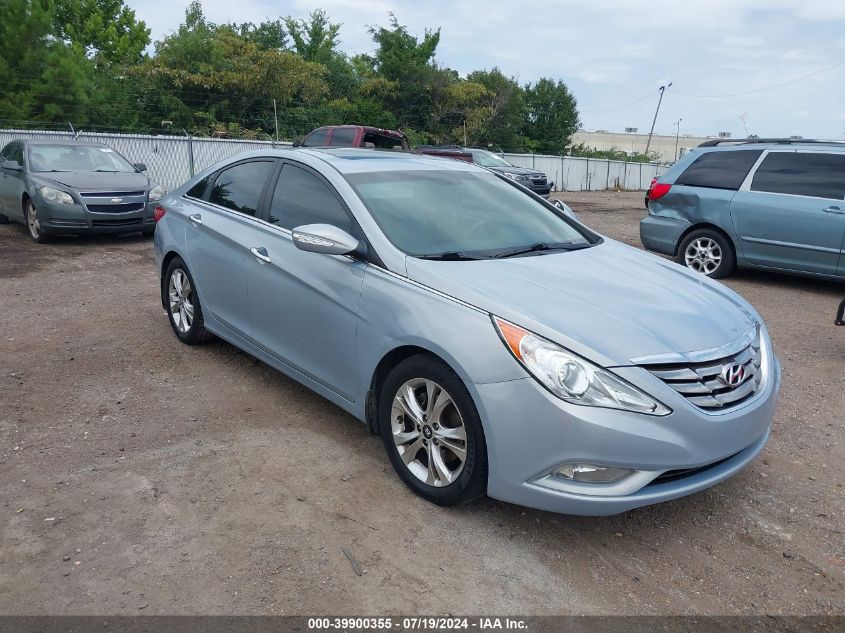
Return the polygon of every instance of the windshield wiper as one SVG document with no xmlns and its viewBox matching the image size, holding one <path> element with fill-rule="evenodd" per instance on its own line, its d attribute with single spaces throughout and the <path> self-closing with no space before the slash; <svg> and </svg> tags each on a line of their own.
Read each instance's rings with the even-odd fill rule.
<svg viewBox="0 0 845 633">
<path fill-rule="evenodd" d="M 535 252 L 559 250 L 564 250 L 568 251 L 577 250 L 590 247 L 592 244 L 585 242 L 539 242 L 528 246 L 522 247 L 494 255 L 495 258 L 506 258 Z"/>
<path fill-rule="evenodd" d="M 420 259 L 444 261 L 469 261 L 482 259 L 482 258 L 469 255 L 456 251 L 443 252 L 443 253 L 419 256 L 417 257 Z"/>
</svg>

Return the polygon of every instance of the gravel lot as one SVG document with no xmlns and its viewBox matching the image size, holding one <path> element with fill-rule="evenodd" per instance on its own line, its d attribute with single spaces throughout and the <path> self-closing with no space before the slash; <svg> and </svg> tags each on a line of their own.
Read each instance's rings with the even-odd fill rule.
<svg viewBox="0 0 845 633">
<path fill-rule="evenodd" d="M 767 321 L 784 368 L 784 385 L 772 437 L 761 458 L 731 481 L 692 497 L 607 518 L 566 517 L 485 500 L 452 510 L 435 507 L 412 495 L 393 473 L 379 440 L 331 404 L 222 341 L 193 349 L 176 342 L 159 302 L 151 241 L 140 237 L 67 239 L 44 247 L 31 243 L 21 225 L 0 227 L 0 612 L 7 614 L 375 614 L 379 613 L 650 614 L 825 614 L 845 612 L 845 331 L 831 324 L 845 285 L 743 271 L 726 282 L 753 303 Z M 563 194 L 585 223 L 614 238 L 639 246 L 637 221 L 644 215 L 641 193 Z M 341 549 L 348 549 L 366 573 L 358 577 Z"/>
</svg>

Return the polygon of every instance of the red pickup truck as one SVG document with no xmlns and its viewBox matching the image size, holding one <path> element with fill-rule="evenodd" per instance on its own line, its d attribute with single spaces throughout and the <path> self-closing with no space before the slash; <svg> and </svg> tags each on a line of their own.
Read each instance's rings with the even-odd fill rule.
<svg viewBox="0 0 845 633">
<path fill-rule="evenodd" d="M 360 147 L 384 149 L 406 150 L 410 149 L 407 137 L 400 131 L 390 130 L 367 126 L 345 125 L 338 126 L 323 126 L 310 133 L 297 145 L 307 147 Z"/>
</svg>

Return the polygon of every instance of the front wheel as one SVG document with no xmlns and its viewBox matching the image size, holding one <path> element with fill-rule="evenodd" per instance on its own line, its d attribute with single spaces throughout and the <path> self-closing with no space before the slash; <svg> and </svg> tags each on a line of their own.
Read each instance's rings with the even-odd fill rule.
<svg viewBox="0 0 845 633">
<path fill-rule="evenodd" d="M 427 355 L 417 355 L 400 362 L 387 376 L 379 397 L 379 425 L 385 447 L 392 464 L 403 482 L 418 495 L 438 505 L 451 506 L 470 501 L 483 495 L 486 490 L 488 466 L 485 440 L 480 418 L 471 396 L 460 377 L 442 361 Z"/>
<path fill-rule="evenodd" d="M 164 297 L 171 326 L 177 337 L 184 343 L 191 345 L 201 344 L 211 339 L 212 335 L 205 329 L 202 310 L 193 279 L 184 262 L 181 258 L 175 257 L 168 266 L 163 287 Z"/>
<path fill-rule="evenodd" d="M 36 243 L 46 243 L 51 241 L 51 237 L 45 233 L 41 225 L 34 202 L 31 199 L 26 202 L 25 212 L 26 224 L 30 236 Z"/>
<path fill-rule="evenodd" d="M 698 229 L 690 233 L 682 242 L 678 250 L 676 261 L 695 271 L 716 279 L 724 278 L 731 274 L 736 268 L 736 255 L 732 244 L 724 235 L 711 229 Z"/>
</svg>

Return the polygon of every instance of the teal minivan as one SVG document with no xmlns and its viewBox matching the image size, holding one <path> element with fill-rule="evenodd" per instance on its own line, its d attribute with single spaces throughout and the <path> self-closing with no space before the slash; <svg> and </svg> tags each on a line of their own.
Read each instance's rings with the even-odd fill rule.
<svg viewBox="0 0 845 633">
<path fill-rule="evenodd" d="M 649 215 L 640 222 L 641 240 L 646 249 L 672 256 L 681 264 L 712 278 L 723 278 L 741 266 L 789 273 L 845 280 L 845 142 L 781 139 L 722 139 L 706 142 L 688 154 L 653 182 L 647 194 Z"/>
</svg>

